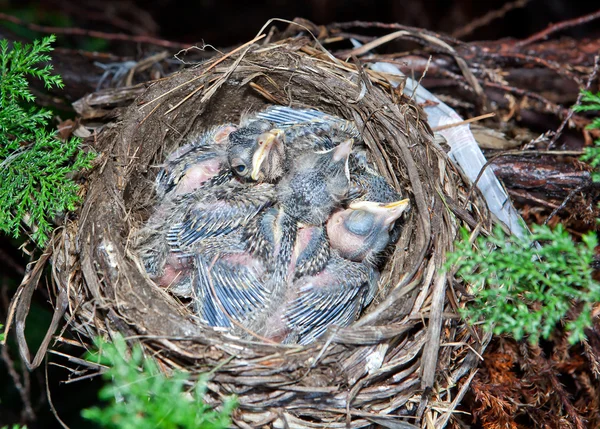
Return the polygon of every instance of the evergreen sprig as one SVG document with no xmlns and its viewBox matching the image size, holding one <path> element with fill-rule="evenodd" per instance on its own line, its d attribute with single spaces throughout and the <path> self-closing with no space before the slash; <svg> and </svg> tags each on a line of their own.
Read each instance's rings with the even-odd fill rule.
<svg viewBox="0 0 600 429">
<path fill-rule="evenodd" d="M 593 181 L 600 182 L 600 139 L 596 139 L 593 146 L 585 147 L 584 153 L 581 157 L 581 160 L 590 164 L 594 169 L 592 176 Z M 573 106 L 573 110 L 579 112 L 600 111 L 600 93 L 593 93 L 590 91 L 582 91 L 581 104 Z M 589 129 L 600 129 L 600 116 L 593 118 L 591 123 L 586 127 Z"/>
<path fill-rule="evenodd" d="M 113 343 L 107 343 L 100 340 L 96 342 L 99 353 L 88 356 L 89 360 L 106 365 L 110 368 L 103 376 L 109 383 L 100 390 L 99 398 L 109 403 L 105 408 L 96 407 L 84 410 L 82 414 L 84 418 L 94 421 L 104 428 L 127 429 L 147 428 L 180 429 L 224 429 L 230 427 L 231 421 L 230 416 L 237 403 L 234 398 L 227 398 L 219 411 L 213 409 L 203 401 L 207 380 L 202 378 L 192 386 L 191 390 L 187 390 L 188 378 L 185 373 L 177 372 L 168 377 L 161 372 L 153 358 L 144 358 L 142 348 L 136 344 L 129 353 L 125 340 L 120 336 L 115 336 Z"/>
<path fill-rule="evenodd" d="M 13 43 L 11 47 L 6 39 L 0 40 L 0 184 L 0 230 L 18 237 L 20 225 L 24 221 L 33 231 L 33 238 L 40 247 L 45 243 L 52 228 L 51 221 L 53 216 L 74 209 L 79 199 L 77 195 L 78 187 L 70 177 L 73 172 L 90 166 L 94 154 L 86 154 L 79 150 L 80 139 L 72 138 L 63 142 L 57 139 L 55 132 L 47 129 L 52 115 L 52 111 L 33 105 L 35 98 L 28 85 L 28 78 L 39 78 L 47 89 L 64 87 L 59 75 L 52 75 L 52 65 L 48 64 L 55 36 L 51 35 L 30 44 Z"/>
<path fill-rule="evenodd" d="M 491 237 L 479 237 L 475 246 L 470 245 L 467 230 L 462 231 L 462 240 L 456 243 L 456 250 L 448 255 L 447 268 L 455 267 L 458 275 L 473 287 L 474 299 L 463 310 L 463 316 L 472 322 L 482 321 L 485 328 L 497 334 L 510 333 L 518 340 L 527 335 L 532 343 L 538 342 L 541 337 L 547 339 L 559 323 L 575 305 L 579 312 L 578 316 L 565 324 L 570 342 L 574 343 L 585 338 L 584 330 L 591 325 L 591 313 L 593 304 L 600 301 L 600 284 L 592 279 L 592 264 L 597 238 L 593 232 L 583 236 L 581 244 L 576 244 L 561 224 L 553 230 L 546 226 L 533 225 L 533 233 L 525 238 L 507 236 L 498 226 Z M 543 243 L 539 248 L 535 246 L 535 242 Z"/>
</svg>

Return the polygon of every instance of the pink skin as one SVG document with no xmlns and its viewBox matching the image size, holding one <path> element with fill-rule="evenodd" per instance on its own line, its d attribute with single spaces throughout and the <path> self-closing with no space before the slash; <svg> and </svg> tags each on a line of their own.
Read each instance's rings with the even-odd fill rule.
<svg viewBox="0 0 600 429">
<path fill-rule="evenodd" d="M 268 318 L 265 326 L 268 326 L 268 330 L 264 336 L 272 341 L 279 342 L 283 342 L 291 332 L 289 328 L 283 320 L 283 312 L 286 306 L 282 305 L 276 309 L 274 314 Z M 301 226 L 298 231 L 293 255 L 288 270 L 288 279 L 290 279 L 295 269 L 298 258 L 306 248 L 310 242 L 314 234 L 318 232 L 320 228 L 312 226 Z M 284 302 L 292 301 L 296 297 L 297 293 L 296 288 L 288 287 L 286 296 Z M 275 253 L 279 250 L 275 248 Z"/>
<path fill-rule="evenodd" d="M 191 266 L 187 260 L 180 258 L 172 252 L 167 259 L 164 267 L 163 274 L 156 280 L 160 287 L 169 288 L 181 281 L 185 277 L 189 275 Z"/>
<path fill-rule="evenodd" d="M 185 175 L 181 178 L 174 191 L 174 195 L 178 195 L 192 192 L 200 187 L 207 181 L 218 174 L 226 160 L 224 157 L 206 161 L 196 164 L 188 169 Z M 213 142 L 217 145 L 221 146 L 227 143 L 229 134 L 237 129 L 232 126 L 225 126 L 213 135 Z M 176 151 L 174 155 L 170 155 L 169 159 L 179 157 L 191 149 L 192 145 L 186 145 Z"/>
<path fill-rule="evenodd" d="M 207 181 L 218 174 L 225 160 L 226 159 L 215 159 L 209 160 L 195 165 L 187 170 L 186 174 L 181 178 L 174 191 L 174 195 L 178 195 L 191 192 L 199 188 Z"/>
<path fill-rule="evenodd" d="M 230 133 L 237 130 L 237 127 L 231 126 L 226 126 L 222 128 L 214 135 L 213 140 L 215 141 L 214 142 L 220 145 L 226 144 L 228 140 L 228 137 Z"/>
<path fill-rule="evenodd" d="M 355 251 L 355 249 L 363 247 L 363 243 L 364 237 L 355 236 L 347 231 L 344 225 L 344 217 L 348 215 L 348 210 L 339 210 L 332 215 L 330 219 L 326 224 L 327 232 L 330 242 L 331 247 L 338 250 L 341 256 L 346 257 Z M 356 262 L 360 262 L 363 260 L 358 260 Z"/>
</svg>

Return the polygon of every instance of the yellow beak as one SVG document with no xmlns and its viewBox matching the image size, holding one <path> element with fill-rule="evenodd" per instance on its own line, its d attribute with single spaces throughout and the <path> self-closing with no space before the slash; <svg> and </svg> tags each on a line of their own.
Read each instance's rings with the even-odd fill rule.
<svg viewBox="0 0 600 429">
<path fill-rule="evenodd" d="M 390 225 L 400 217 L 404 211 L 408 209 L 410 205 L 410 199 L 404 199 L 391 203 L 382 203 L 370 201 L 362 201 L 354 202 L 349 205 L 349 208 L 355 210 L 365 210 L 383 218 L 384 225 Z"/>
<path fill-rule="evenodd" d="M 272 147 L 276 144 L 281 144 L 284 136 L 284 131 L 280 129 L 273 129 L 260 135 L 258 139 L 258 147 L 253 155 L 251 177 L 252 180 L 259 180 L 262 165 L 267 158 Z"/>
</svg>

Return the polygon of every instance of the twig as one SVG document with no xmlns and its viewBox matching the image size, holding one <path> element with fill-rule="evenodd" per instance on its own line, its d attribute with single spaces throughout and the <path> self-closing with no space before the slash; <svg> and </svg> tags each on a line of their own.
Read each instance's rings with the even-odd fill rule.
<svg viewBox="0 0 600 429">
<path fill-rule="evenodd" d="M 560 125 L 551 141 L 548 146 L 548 149 L 552 149 L 561 135 L 565 127 L 575 113 L 573 107 L 569 110 L 567 115 Z M 600 67 L 600 55 L 596 55 L 595 57 L 593 70 L 588 79 L 585 87 L 585 91 L 589 91 L 591 85 L 598 75 L 598 71 Z M 583 91 L 579 91 L 575 106 L 579 105 L 583 96 Z"/>
<path fill-rule="evenodd" d="M 23 26 L 31 30 L 43 33 L 53 33 L 58 34 L 91 37 L 114 41 L 121 41 L 135 43 L 143 43 L 170 48 L 182 49 L 188 47 L 190 44 L 169 41 L 148 36 L 135 36 L 119 33 L 108 33 L 99 31 L 82 29 L 83 28 L 45 26 L 27 22 L 16 17 L 0 12 L 0 20 L 11 22 L 18 25 Z"/>
<path fill-rule="evenodd" d="M 354 49 L 344 54 L 347 57 L 364 55 L 373 49 L 377 47 L 401 37 L 411 35 L 415 35 L 405 30 L 400 30 L 395 32 L 388 34 L 379 38 Z"/>
<path fill-rule="evenodd" d="M 48 400 L 48 403 L 50 407 L 51 411 L 61 426 L 65 429 L 70 429 L 62 420 L 59 416 L 56 410 L 52 401 L 51 396 L 48 375 L 48 361 L 46 358 L 44 367 L 45 371 L 46 388 L 46 392 Z"/>
<path fill-rule="evenodd" d="M 22 416 L 28 421 L 32 421 L 35 420 L 35 414 L 33 410 L 29 396 L 30 392 L 25 387 L 21 381 L 19 376 L 15 368 L 14 363 L 9 354 L 7 345 L 0 347 L 1 355 L 8 372 L 23 404 Z"/>
<path fill-rule="evenodd" d="M 459 38 L 463 38 L 482 26 L 485 26 L 497 19 L 503 18 L 508 12 L 518 8 L 523 8 L 532 0 L 517 0 L 505 4 L 499 9 L 490 11 L 480 17 L 475 19 L 465 26 L 451 33 L 452 37 Z"/>
<path fill-rule="evenodd" d="M 576 18 L 549 25 L 546 29 L 533 35 L 528 38 L 516 43 L 515 46 L 519 48 L 537 41 L 545 39 L 551 34 L 565 29 L 583 24 L 599 18 L 600 18 L 600 10 L 596 11 L 596 12 Z"/>
<path fill-rule="evenodd" d="M 430 55 L 428 59 L 422 74 L 417 82 L 417 83 L 414 88 L 410 97 L 410 100 L 414 102 L 416 93 L 418 89 L 421 85 L 422 81 L 425 77 L 430 66 L 432 60 L 432 56 Z"/>
<path fill-rule="evenodd" d="M 544 104 L 547 110 L 556 115 L 562 112 L 563 113 L 568 112 L 568 109 L 554 103 L 542 96 L 527 90 L 499 83 L 487 81 L 483 81 L 483 85 L 490 88 L 496 88 L 501 90 L 521 96 L 530 98 Z"/>
<path fill-rule="evenodd" d="M 561 210 L 565 208 L 568 203 L 577 193 L 581 191 L 589 185 L 590 184 L 586 183 L 582 185 L 581 185 L 570 192 L 568 195 L 559 206 L 555 208 L 545 220 L 542 225 L 547 225 L 550 220 Z"/>
<path fill-rule="evenodd" d="M 489 113 L 477 116 L 469 119 L 454 123 L 440 126 L 432 128 L 432 131 L 436 132 L 439 131 L 447 129 L 466 124 L 478 121 L 489 118 L 495 116 L 495 113 L 491 112 L 493 113 Z"/>
<path fill-rule="evenodd" d="M 487 97 L 478 81 L 462 56 L 458 54 L 454 47 L 451 45 L 439 35 L 420 29 L 410 29 L 410 27 L 404 27 L 406 28 L 381 37 L 371 42 L 347 52 L 341 53 L 348 56 L 365 54 L 375 47 L 401 37 L 406 38 L 414 38 L 420 43 L 431 48 L 436 47 L 441 48 L 441 53 L 453 56 L 465 79 L 472 87 L 477 95 L 479 96 L 478 101 L 485 110 L 489 110 L 488 101 Z M 462 43 L 456 40 L 457 45 Z"/>
<path fill-rule="evenodd" d="M 249 86 L 269 101 L 275 104 L 279 104 L 284 105 L 281 100 L 277 100 L 277 98 L 276 97 L 261 86 L 253 82 L 249 82 Z"/>
<path fill-rule="evenodd" d="M 507 60 L 505 59 L 516 60 L 518 64 L 519 62 L 532 63 L 546 68 L 553 71 L 559 75 L 574 81 L 579 85 L 581 84 L 581 79 L 574 73 L 562 64 L 558 62 L 518 52 L 487 52 L 481 48 L 476 55 L 483 57 L 487 57 L 496 60 L 498 59 Z"/>
<path fill-rule="evenodd" d="M 520 150 L 512 150 L 496 154 L 488 159 L 481 169 L 472 185 L 471 185 L 467 194 L 463 208 L 466 208 L 471 198 L 472 194 L 480 179 L 487 167 L 497 160 L 498 158 L 506 156 L 527 155 L 543 155 L 566 156 L 579 156 L 584 152 L 580 151 L 552 151 Z"/>
<path fill-rule="evenodd" d="M 32 407 L 30 397 L 30 389 L 26 386 L 30 383 L 22 383 L 18 373 L 17 372 L 13 361 L 9 353 L 7 344 L 0 348 L 0 355 L 5 364 L 7 371 L 10 376 L 23 404 L 22 416 L 28 421 L 32 421 L 35 420 L 35 414 Z M 2 295 L 3 307 L 6 303 L 4 293 L 6 290 L 6 280 L 4 279 L 2 291 Z M 23 374 L 24 378 L 29 375 L 25 369 Z"/>
<path fill-rule="evenodd" d="M 230 56 L 234 54 L 245 47 L 250 45 L 261 39 L 266 36 L 263 34 L 250 41 L 227 53 L 227 54 L 213 62 L 210 66 L 197 76 L 173 88 L 150 101 L 142 105 L 140 108 L 143 108 L 155 102 L 169 94 L 194 81 L 205 77 L 206 73 Z"/>
<path fill-rule="evenodd" d="M 424 34 L 435 37 L 448 43 L 460 45 L 466 45 L 465 43 L 453 37 L 444 34 L 436 33 L 432 31 L 424 30 L 421 28 L 402 25 L 401 24 L 391 23 L 373 22 L 357 20 L 353 21 L 338 23 L 333 23 L 327 26 L 329 29 L 347 29 L 356 27 L 359 28 L 373 28 L 394 29 L 405 30 L 417 34 Z"/>
</svg>

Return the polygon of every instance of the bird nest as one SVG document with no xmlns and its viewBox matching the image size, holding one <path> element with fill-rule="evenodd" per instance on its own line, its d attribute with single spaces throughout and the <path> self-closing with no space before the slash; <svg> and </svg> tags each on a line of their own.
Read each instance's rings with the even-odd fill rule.
<svg viewBox="0 0 600 429">
<path fill-rule="evenodd" d="M 270 44 L 249 43 L 231 53 L 147 85 L 147 89 L 115 124 L 105 127 L 92 144 L 100 156 L 98 165 L 89 175 L 82 210 L 57 234 L 52 260 L 57 293 L 66 298 L 64 303 L 71 328 L 87 337 L 109 336 L 117 332 L 142 343 L 147 353 L 160 361 L 162 369 L 184 368 L 194 374 L 211 373 L 206 400 L 217 406 L 225 395 L 236 394 L 240 403 L 232 418 L 239 427 L 366 427 L 370 425 L 397 427 L 421 426 L 425 420 L 437 427 L 445 426 L 468 386 L 484 341 L 460 319 L 457 311 L 466 292 L 456 289 L 452 274 L 444 269 L 445 259 L 462 224 L 476 230 L 490 227 L 490 216 L 478 192 L 471 192 L 449 159 L 442 144 L 435 141 L 424 111 L 390 82 L 389 76 L 369 70 L 354 62 L 341 62 L 305 38 Z M 344 328 L 334 327 L 310 346 L 282 345 L 240 338 L 199 324 L 187 307 L 148 278 L 132 248 L 132 239 L 149 217 L 156 198 L 153 185 L 160 163 L 189 136 L 223 122 L 238 122 L 241 115 L 275 104 L 315 108 L 355 122 L 366 144 L 371 162 L 402 195 L 410 197 L 412 209 L 405 218 L 401 235 L 383 269 L 376 298 L 356 323 Z"/>
</svg>

